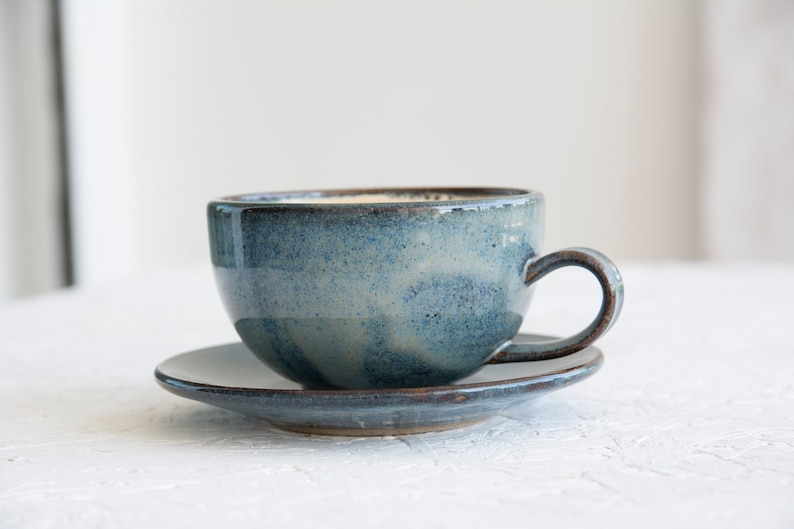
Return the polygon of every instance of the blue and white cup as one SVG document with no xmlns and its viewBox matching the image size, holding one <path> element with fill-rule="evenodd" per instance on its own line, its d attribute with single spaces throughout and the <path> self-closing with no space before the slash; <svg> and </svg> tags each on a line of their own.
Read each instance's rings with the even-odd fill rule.
<svg viewBox="0 0 794 529">
<path fill-rule="evenodd" d="M 540 193 L 517 189 L 459 188 L 455 189 L 377 189 L 251 194 L 227 197 L 208 203 L 208 218 L 211 255 L 217 285 L 225 307 L 241 339 L 254 354 L 274 370 L 308 388 L 369 389 L 444 385 L 471 374 L 488 362 L 526 361 L 564 356 L 588 346 L 612 326 L 622 306 L 624 284 L 613 262 L 595 250 L 574 248 L 543 255 L 544 199 Z M 536 280 L 563 266 L 580 266 L 592 272 L 602 287 L 603 298 L 599 314 L 586 329 L 568 338 L 528 344 L 512 342 L 525 318 Z"/>
</svg>

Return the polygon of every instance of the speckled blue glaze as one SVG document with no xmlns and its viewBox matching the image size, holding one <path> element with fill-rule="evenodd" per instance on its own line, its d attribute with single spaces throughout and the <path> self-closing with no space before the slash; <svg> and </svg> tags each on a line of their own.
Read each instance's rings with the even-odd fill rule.
<svg viewBox="0 0 794 529">
<path fill-rule="evenodd" d="M 465 190 L 392 191 L 391 203 L 310 203 L 330 193 L 248 195 L 210 202 L 208 209 L 211 254 L 220 295 L 239 335 L 251 351 L 280 374 L 312 388 L 358 388 L 415 387 L 445 384 L 476 371 L 518 332 L 533 290 L 523 282 L 526 261 L 541 251 L 544 211 L 544 199 L 539 193 L 517 190 Z M 454 193 L 455 197 L 434 197 L 440 193 Z"/>
</svg>

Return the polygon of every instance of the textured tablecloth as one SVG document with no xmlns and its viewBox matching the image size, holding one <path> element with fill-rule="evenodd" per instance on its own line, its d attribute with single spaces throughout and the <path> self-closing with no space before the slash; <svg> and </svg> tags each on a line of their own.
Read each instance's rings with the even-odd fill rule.
<svg viewBox="0 0 794 529">
<path fill-rule="evenodd" d="M 489 527 L 502 524 L 615 527 L 794 527 L 794 267 L 784 265 L 680 263 L 623 263 L 627 299 L 619 322 L 598 344 L 607 358 L 603 369 L 588 380 L 464 429 L 398 437 L 350 438 L 291 434 L 254 419 L 173 396 L 156 386 L 151 373 L 158 362 L 177 353 L 237 340 L 216 295 L 209 267 L 169 271 L 121 285 L 66 291 L 0 305 L 0 528 L 205 527 L 214 524 L 258 523 L 273 527 Z M 598 291 L 594 281 L 580 270 L 560 270 L 542 281 L 523 331 L 565 335 L 585 325 L 597 311 Z"/>
</svg>

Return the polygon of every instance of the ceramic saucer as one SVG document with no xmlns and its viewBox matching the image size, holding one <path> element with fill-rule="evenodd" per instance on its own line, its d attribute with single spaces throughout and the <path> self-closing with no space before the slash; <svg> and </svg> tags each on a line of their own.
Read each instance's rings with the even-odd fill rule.
<svg viewBox="0 0 794 529">
<path fill-rule="evenodd" d="M 452 385 L 402 389 L 366 390 L 306 390 L 276 373 L 252 355 L 242 343 L 236 343 L 202 349 L 175 356 L 159 364 L 155 371 L 156 380 L 165 389 L 179 396 L 266 420 L 274 425 L 291 431 L 337 435 L 393 435 L 449 429 L 470 424 L 494 415 L 507 408 L 583 380 L 599 369 L 603 362 L 603 356 L 599 349 L 592 346 L 566 357 L 550 360 L 486 365 L 475 374 Z M 535 341 L 549 338 L 522 334 L 514 341 Z"/>
</svg>

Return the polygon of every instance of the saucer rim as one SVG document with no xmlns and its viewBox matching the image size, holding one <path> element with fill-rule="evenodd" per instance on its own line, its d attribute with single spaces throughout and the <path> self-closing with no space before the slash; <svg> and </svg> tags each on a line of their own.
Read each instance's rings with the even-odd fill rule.
<svg viewBox="0 0 794 529">
<path fill-rule="evenodd" d="M 406 393 L 417 394 L 443 393 L 453 391 L 457 392 L 490 388 L 495 386 L 507 387 L 513 384 L 524 384 L 531 381 L 539 381 L 544 378 L 555 377 L 581 371 L 598 371 L 604 362 L 603 352 L 596 346 L 591 345 L 571 354 L 570 356 L 589 351 L 596 353 L 587 361 L 564 368 L 528 376 L 460 384 L 453 383 L 435 386 L 360 389 L 310 389 L 302 388 L 288 389 L 270 388 L 258 386 L 230 386 L 187 380 L 166 374 L 162 368 L 168 362 L 211 349 L 220 349 L 242 345 L 242 342 L 228 342 L 228 343 L 196 349 L 175 355 L 160 362 L 155 368 L 154 375 L 157 381 L 170 387 L 178 386 L 184 389 L 196 391 L 217 391 L 229 394 L 234 393 L 265 393 L 271 396 L 281 395 L 288 397 L 299 395 L 318 397 L 347 398 L 358 395 L 365 396 L 406 396 Z M 520 333 L 520 337 L 540 339 L 549 339 L 554 337 L 543 335 Z M 285 378 L 265 363 L 260 361 L 261 367 L 280 377 Z M 484 364 L 481 369 L 487 369 L 490 364 Z M 519 364 L 532 361 L 515 362 Z"/>
<path fill-rule="evenodd" d="M 509 408 L 588 379 L 602 367 L 605 357 L 599 348 L 590 346 L 570 356 L 589 350 L 590 355 L 564 368 L 536 372 L 532 375 L 502 379 L 496 374 L 489 380 L 460 384 L 411 388 L 317 390 L 313 389 L 283 389 L 258 386 L 224 386 L 166 374 L 163 365 L 180 357 L 199 353 L 244 355 L 249 353 L 240 341 L 197 349 L 174 356 L 161 362 L 155 370 L 155 381 L 165 390 L 177 396 L 265 421 L 274 427 L 296 433 L 344 436 L 390 436 L 423 433 L 461 428 L 490 418 Z M 285 379 L 262 361 L 255 364 L 278 378 Z M 523 334 L 518 336 L 539 339 L 549 338 Z M 218 360 L 210 357 L 209 362 Z"/>
</svg>

